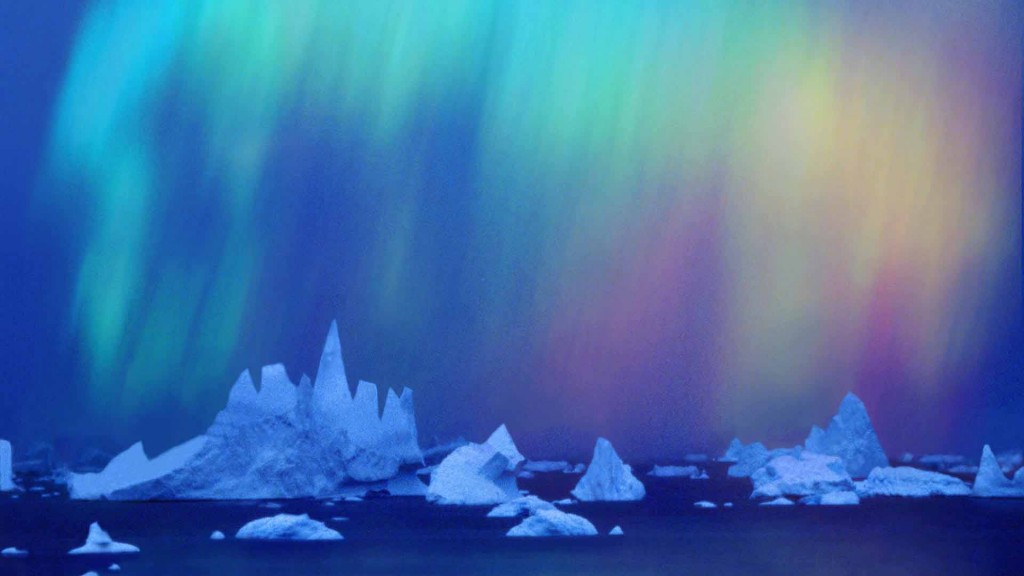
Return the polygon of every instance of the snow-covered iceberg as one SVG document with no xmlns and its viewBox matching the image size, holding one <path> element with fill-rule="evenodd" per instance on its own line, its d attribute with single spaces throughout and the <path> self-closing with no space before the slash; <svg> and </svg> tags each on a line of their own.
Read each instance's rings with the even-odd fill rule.
<svg viewBox="0 0 1024 576">
<path fill-rule="evenodd" d="M 970 494 L 970 487 L 960 479 L 944 474 L 908 467 L 885 467 L 873 469 L 866 479 L 856 483 L 856 491 L 862 497 L 891 496 L 917 498 L 936 496 L 964 496 Z"/>
<path fill-rule="evenodd" d="M 581 501 L 633 501 L 643 499 L 646 493 L 644 486 L 632 473 L 631 467 L 622 461 L 609 441 L 600 437 L 596 443 L 592 460 L 585 473 L 572 491 L 572 495 Z"/>
<path fill-rule="evenodd" d="M 6 440 L 0 440 L 0 492 L 13 490 L 17 487 L 13 481 L 13 473 L 12 450 L 10 442 Z"/>
<path fill-rule="evenodd" d="M 556 507 L 551 503 L 532 495 L 528 495 L 501 504 L 492 509 L 487 515 L 489 517 L 515 517 L 523 515 L 531 515 L 543 510 L 552 510 Z"/>
<path fill-rule="evenodd" d="M 971 494 L 977 497 L 1010 498 L 1024 498 L 1024 468 L 1019 469 L 1011 480 L 1005 475 L 989 445 L 984 445 L 978 472 L 976 476 Z"/>
<path fill-rule="evenodd" d="M 329 528 L 322 522 L 311 519 L 306 513 L 301 515 L 279 514 L 278 515 L 254 520 L 241 527 L 236 534 L 236 539 L 279 540 L 319 541 L 326 540 L 342 540 L 343 536 L 335 530 Z"/>
<path fill-rule="evenodd" d="M 259 392 L 247 370 L 240 375 L 230 392 L 226 408 L 220 412 L 206 434 L 193 439 L 150 461 L 139 443 L 113 459 L 101 473 L 71 475 L 68 482 L 71 498 L 130 500 L 171 499 L 269 499 L 332 496 L 353 482 L 376 482 L 395 477 L 403 465 L 422 465 L 413 410 L 412 390 L 406 389 L 400 396 L 390 389 L 380 412 L 377 386 L 360 380 L 353 396 L 344 371 L 337 325 L 333 322 L 322 354 L 315 385 L 305 376 L 296 387 L 281 364 L 263 367 Z"/>
<path fill-rule="evenodd" d="M 448 505 L 492 505 L 506 502 L 520 497 L 515 478 L 525 460 L 516 448 L 506 428 L 503 424 L 483 444 L 469 444 L 458 448 L 447 456 L 432 473 L 427 492 L 427 499 L 432 502 Z"/>
<path fill-rule="evenodd" d="M 580 516 L 560 511 L 556 509 L 541 510 L 525 519 L 519 524 L 510 529 L 506 535 L 512 537 L 541 537 L 564 536 L 596 536 L 598 532 L 592 523 Z"/>
<path fill-rule="evenodd" d="M 648 476 L 666 478 L 678 478 L 705 479 L 708 477 L 696 466 L 689 465 L 685 466 L 676 466 L 668 465 L 664 466 L 654 465 Z"/>
<path fill-rule="evenodd" d="M 773 458 L 762 468 L 756 471 L 751 477 L 754 487 L 751 498 L 775 498 L 781 496 L 802 496 L 819 495 L 839 491 L 853 491 L 854 483 L 845 469 L 842 460 L 835 456 L 823 455 L 802 451 L 796 454 L 787 454 Z"/>
<path fill-rule="evenodd" d="M 73 555 L 90 554 L 131 554 L 140 552 L 139 548 L 133 545 L 114 541 L 107 532 L 103 530 L 99 523 L 93 522 L 90 526 L 88 535 L 84 544 L 80 547 L 70 550 L 69 554 Z"/>
<path fill-rule="evenodd" d="M 837 456 L 843 461 L 847 471 L 852 477 L 861 478 L 866 477 L 874 468 L 888 466 L 888 460 L 875 432 L 863 402 L 854 393 L 848 393 L 841 403 L 838 411 L 825 430 L 814 426 L 804 444 L 806 450 L 819 454 Z"/>
</svg>

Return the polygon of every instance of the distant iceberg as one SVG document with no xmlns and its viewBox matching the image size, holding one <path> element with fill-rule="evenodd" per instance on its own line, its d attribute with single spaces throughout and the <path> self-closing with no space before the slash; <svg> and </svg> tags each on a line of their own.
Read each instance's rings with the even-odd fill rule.
<svg viewBox="0 0 1024 576">
<path fill-rule="evenodd" d="M 279 514 L 275 516 L 254 520 L 241 527 L 236 534 L 236 539 L 275 540 L 321 541 L 342 540 L 343 536 L 335 530 L 329 528 L 322 522 L 311 519 L 306 513 L 301 515 Z"/>
<path fill-rule="evenodd" d="M 936 472 L 922 470 L 910 467 L 886 467 L 873 469 L 866 479 L 856 483 L 856 492 L 863 497 L 891 496 L 917 498 L 936 496 L 964 496 L 970 494 L 970 487 L 960 479 Z"/>
<path fill-rule="evenodd" d="M 520 496 L 515 476 L 521 469 L 524 459 L 515 446 L 506 428 L 503 424 L 483 444 L 469 444 L 458 448 L 447 456 L 432 473 L 426 496 L 428 501 L 446 505 L 494 505 L 516 499 Z"/>
<path fill-rule="evenodd" d="M 698 501 L 694 503 L 695 508 L 708 509 L 714 509 L 718 507 L 715 503 L 709 501 L 701 500 L 703 501 Z"/>
<path fill-rule="evenodd" d="M 543 510 L 551 510 L 556 509 L 553 504 L 530 494 L 529 496 L 523 496 L 499 505 L 492 509 L 487 515 L 489 517 L 515 517 L 523 515 L 531 515 Z"/>
<path fill-rule="evenodd" d="M 99 523 L 93 522 L 90 526 L 88 535 L 84 544 L 80 547 L 70 550 L 68 553 L 72 555 L 93 554 L 131 554 L 140 552 L 139 548 L 133 545 L 114 541 L 107 532 L 103 530 Z"/>
<path fill-rule="evenodd" d="M 0 492 L 13 490 L 17 488 L 13 480 L 12 448 L 10 442 L 6 440 L 0 440 Z"/>
<path fill-rule="evenodd" d="M 623 462 L 607 439 L 599 438 L 596 443 L 592 460 L 585 473 L 572 491 L 572 495 L 581 501 L 631 501 L 644 499 L 645 493 L 644 485 L 633 475 L 631 467 Z"/>
<path fill-rule="evenodd" d="M 996 457 L 993 453 L 989 445 L 985 445 L 983 449 L 980 463 L 971 494 L 977 497 L 1008 498 L 1024 498 L 1024 468 L 1019 469 L 1011 480 L 1005 475 Z"/>
<path fill-rule="evenodd" d="M 762 468 L 756 471 L 751 477 L 754 487 L 751 498 L 775 498 L 781 496 L 800 496 L 819 495 L 839 491 L 852 491 L 854 487 L 853 481 L 845 470 L 842 460 L 835 456 L 816 454 L 807 451 L 803 451 L 795 455 L 783 455 L 772 459 Z"/>
<path fill-rule="evenodd" d="M 664 466 L 654 465 L 648 476 L 666 478 L 673 477 L 697 479 L 707 478 L 697 466 Z"/>
<path fill-rule="evenodd" d="M 223 540 L 227 537 L 225 535 L 222 531 L 216 530 L 215 529 L 210 535 L 209 539 L 214 540 Z"/>
<path fill-rule="evenodd" d="M 841 403 L 838 412 L 832 419 L 827 428 L 823 430 L 817 426 L 813 427 L 804 445 L 805 449 L 818 454 L 837 456 L 842 460 L 848 473 L 854 478 L 865 478 L 875 467 L 886 467 L 889 463 L 872 425 L 865 406 L 859 398 L 852 393 L 848 393 Z"/>
<path fill-rule="evenodd" d="M 562 472 L 572 469 L 572 465 L 566 461 L 527 461 L 522 470 L 535 473 L 545 473 Z"/>
<path fill-rule="evenodd" d="M 564 536 L 595 536 L 599 534 L 593 524 L 583 517 L 553 509 L 541 510 L 525 519 L 518 525 L 510 529 L 506 535 L 510 537 L 541 537 Z"/>
<path fill-rule="evenodd" d="M 261 386 L 258 393 L 247 370 L 241 374 L 230 392 L 226 408 L 220 412 L 206 433 L 150 460 L 139 443 L 116 457 L 98 474 L 71 474 L 68 488 L 73 499 L 147 500 L 156 499 L 231 499 L 324 498 L 341 492 L 345 486 L 354 482 L 376 482 L 395 477 L 403 465 L 422 465 L 413 410 L 412 390 L 407 389 L 399 396 L 389 389 L 381 415 L 378 411 L 378 388 L 361 380 L 352 395 L 346 378 L 336 323 L 332 323 L 322 355 L 315 386 L 304 376 L 297 387 L 290 380 L 282 364 L 267 366 L 261 372 Z"/>
<path fill-rule="evenodd" d="M 620 536 L 624 535 L 624 532 L 621 526 L 615 525 L 609 532 L 609 536 Z"/>
<path fill-rule="evenodd" d="M 835 506 L 860 505 L 860 498 L 856 492 L 850 491 L 837 491 L 835 492 L 829 492 L 821 495 L 818 504 L 825 506 Z"/>
<path fill-rule="evenodd" d="M 16 558 L 25 557 L 29 555 L 28 551 L 16 548 L 17 547 L 8 547 L 0 551 L 0 556 Z"/>
<path fill-rule="evenodd" d="M 759 504 L 762 506 L 792 506 L 796 504 L 793 501 L 787 498 L 783 497 L 779 497 L 773 500 L 762 502 Z"/>
</svg>

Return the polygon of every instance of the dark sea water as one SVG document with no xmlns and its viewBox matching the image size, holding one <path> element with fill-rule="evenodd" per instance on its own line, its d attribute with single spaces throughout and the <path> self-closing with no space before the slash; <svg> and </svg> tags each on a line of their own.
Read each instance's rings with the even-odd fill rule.
<svg viewBox="0 0 1024 576">
<path fill-rule="evenodd" d="M 172 502 L 150 503 L 80 502 L 61 496 L 42 498 L 39 492 L 25 492 L 17 499 L 0 494 L 0 547 L 15 546 L 31 551 L 27 559 L 0 558 L 0 575 L 105 573 L 111 562 L 119 563 L 125 575 L 373 574 L 502 575 L 690 574 L 712 576 L 777 574 L 864 575 L 896 574 L 909 575 L 1024 574 L 1024 501 L 967 499 L 871 500 L 857 507 L 758 507 L 747 501 L 749 481 L 724 480 L 721 470 L 712 470 L 712 481 L 643 478 L 649 495 L 640 503 L 578 504 L 568 509 L 591 520 L 603 534 L 621 524 L 626 536 L 568 539 L 509 539 L 503 535 L 518 520 L 485 518 L 488 507 L 438 507 L 414 498 L 382 498 L 328 505 L 315 501 L 284 501 L 280 510 L 261 507 L 259 503 Z M 246 521 L 280 512 L 307 513 L 343 533 L 345 541 L 318 543 L 237 542 L 230 537 Z M 142 554 L 116 557 L 70 557 L 65 552 L 83 543 L 90 522 L 99 521 L 115 540 L 139 545 Z M 521 487 L 549 500 L 566 497 L 578 477 L 570 475 L 547 474 L 519 482 Z M 735 501 L 734 508 L 695 509 L 694 500 Z M 210 541 L 213 529 L 227 533 L 227 541 Z"/>
</svg>

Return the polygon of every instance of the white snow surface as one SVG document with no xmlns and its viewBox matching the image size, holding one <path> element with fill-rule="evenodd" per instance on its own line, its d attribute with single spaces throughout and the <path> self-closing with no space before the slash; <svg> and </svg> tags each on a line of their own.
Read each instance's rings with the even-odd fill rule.
<svg viewBox="0 0 1024 576">
<path fill-rule="evenodd" d="M 273 516 L 254 520 L 241 527 L 236 534 L 236 539 L 281 540 L 317 541 L 324 540 L 342 540 L 343 536 L 335 530 L 329 528 L 322 522 L 312 519 L 306 514 L 299 515 L 280 514 Z"/>
<path fill-rule="evenodd" d="M 750 475 L 754 486 L 751 498 L 775 498 L 781 496 L 806 496 L 838 491 L 853 491 L 854 483 L 845 469 L 842 460 L 835 456 L 817 454 L 806 451 L 801 451 L 794 455 L 787 454 L 773 458 L 762 468 Z"/>
<path fill-rule="evenodd" d="M 88 554 L 129 554 L 141 552 L 139 548 L 133 545 L 114 541 L 107 532 L 103 530 L 99 523 L 93 522 L 90 526 L 87 538 L 84 544 L 80 547 L 70 550 L 69 554 L 73 555 Z"/>
<path fill-rule="evenodd" d="M 643 499 L 646 492 L 644 486 L 632 473 L 631 467 L 622 461 L 609 441 L 600 437 L 595 445 L 593 458 L 586 471 L 572 491 L 572 495 L 580 501 L 633 501 Z"/>
<path fill-rule="evenodd" d="M 557 508 L 551 503 L 543 500 L 536 496 L 531 495 L 518 498 L 501 504 L 492 509 L 487 515 L 489 517 L 515 517 L 523 515 L 531 515 L 543 510 L 552 510 Z"/>
<path fill-rule="evenodd" d="M 813 427 L 804 445 L 806 450 L 819 454 L 837 456 L 842 460 L 848 473 L 853 477 L 864 478 L 875 468 L 888 466 L 889 462 L 874 430 L 864 404 L 855 394 L 849 392 L 841 402 L 838 412 L 832 419 L 827 428 L 823 430 L 817 426 Z"/>
<path fill-rule="evenodd" d="M 983 449 L 978 472 L 975 479 L 971 495 L 978 497 L 1009 498 L 1024 498 L 1024 468 L 1018 470 L 1012 479 L 1008 478 L 1004 473 L 996 457 L 993 453 L 989 445 L 985 445 Z"/>
<path fill-rule="evenodd" d="M 0 439 L 0 492 L 15 490 L 17 487 L 13 481 L 13 472 L 12 447 L 9 441 Z"/>
<path fill-rule="evenodd" d="M 597 536 L 598 532 L 592 523 L 580 516 L 560 511 L 556 509 L 541 510 L 525 519 L 519 524 L 510 529 L 506 535 L 512 537 L 541 537 L 564 536 Z"/>
<path fill-rule="evenodd" d="M 206 432 L 150 461 L 139 442 L 112 460 L 103 471 L 95 474 L 70 474 L 68 485 L 72 499 L 150 500 L 155 499 L 239 499 L 320 498 L 335 494 L 351 482 L 376 482 L 395 477 L 402 465 L 422 465 L 413 410 L 412 391 L 406 388 L 400 396 L 390 389 L 379 416 L 376 385 L 360 381 L 353 396 L 349 391 L 336 323 L 332 323 L 322 355 L 314 386 L 306 376 L 295 387 L 281 364 L 263 367 L 259 392 L 247 371 L 242 373 L 230 391 L 226 407 Z"/>
<path fill-rule="evenodd" d="M 520 496 L 515 476 L 518 465 L 513 465 L 508 456 L 519 454 L 503 425 L 483 444 L 468 444 L 457 449 L 447 456 L 432 473 L 426 496 L 428 501 L 448 505 L 496 505 L 515 499 Z M 491 438 L 497 442 L 498 446 L 490 444 Z"/>
<path fill-rule="evenodd" d="M 670 465 L 664 466 L 654 465 L 648 476 L 659 477 L 679 477 L 697 479 L 701 477 L 702 473 L 700 469 L 696 466 L 676 466 Z"/>
<path fill-rule="evenodd" d="M 856 492 L 862 497 L 893 496 L 900 497 L 921 498 L 935 496 L 964 496 L 970 494 L 970 487 L 960 479 L 945 474 L 904 466 L 899 467 L 882 467 L 873 469 L 866 479 L 856 483 Z"/>
</svg>

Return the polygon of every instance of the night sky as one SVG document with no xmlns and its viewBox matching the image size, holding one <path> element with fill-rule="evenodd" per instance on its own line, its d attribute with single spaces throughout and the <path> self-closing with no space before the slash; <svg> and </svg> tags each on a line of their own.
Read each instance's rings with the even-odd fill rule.
<svg viewBox="0 0 1024 576">
<path fill-rule="evenodd" d="M 460 435 L 479 440 L 504 421 L 528 457 L 585 456 L 597 435 L 607 436 L 627 458 L 676 458 L 689 451 L 720 451 L 732 436 L 782 445 L 802 441 L 812 424 L 824 424 L 850 389 L 865 400 L 887 451 L 978 453 L 984 441 L 1000 449 L 1024 446 L 1024 321 L 1021 303 L 1021 9 L 1013 2 L 670 2 L 384 1 L 118 0 L 87 2 L 4 2 L 0 8 L 0 106 L 4 205 L 0 337 L 0 437 L 127 445 L 142 438 L 151 454 L 205 430 L 241 370 L 284 361 L 293 380 L 314 371 L 330 321 L 337 318 L 350 379 L 414 389 L 423 444 Z"/>
</svg>

